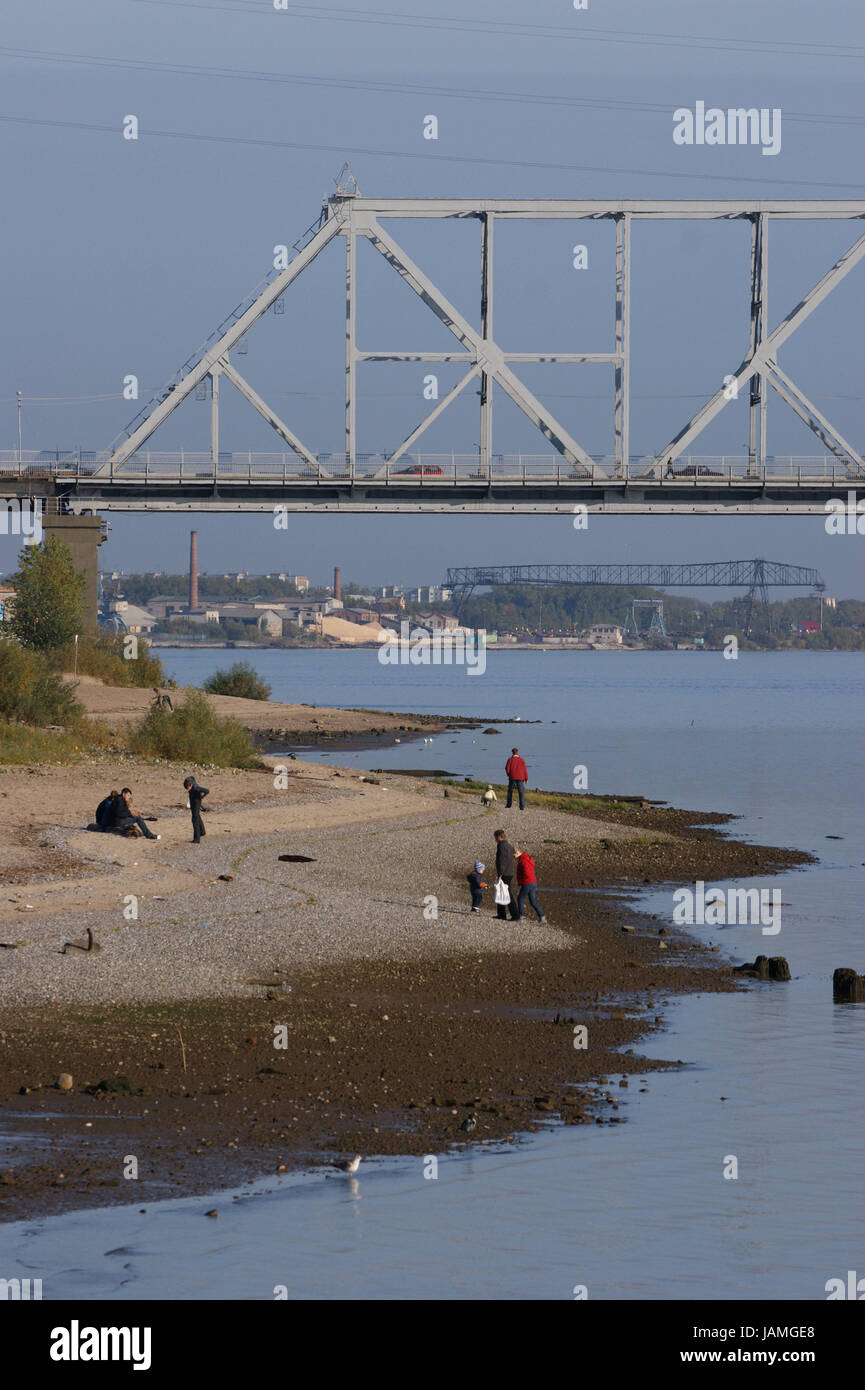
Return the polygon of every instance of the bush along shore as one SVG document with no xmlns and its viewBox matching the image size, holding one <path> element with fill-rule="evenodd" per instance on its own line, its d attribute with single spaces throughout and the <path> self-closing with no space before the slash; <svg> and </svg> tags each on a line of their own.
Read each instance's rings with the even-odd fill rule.
<svg viewBox="0 0 865 1390">
<path fill-rule="evenodd" d="M 297 763 L 288 794 L 274 794 L 271 779 L 255 772 L 214 775 L 207 837 L 199 848 L 187 845 L 186 816 L 176 802 L 159 810 L 163 842 L 148 848 L 148 879 L 135 920 L 126 921 L 119 907 L 144 851 L 140 842 L 121 842 L 123 863 L 103 864 L 90 896 L 113 882 L 116 908 L 47 914 L 35 883 L 25 889 L 34 910 L 0 922 L 4 974 L 0 979 L 0 1085 L 9 1149 L 38 1124 L 51 1143 L 0 1161 L 0 1214 L 8 1220 L 55 1210 L 207 1192 L 250 1178 L 331 1162 L 340 1155 L 437 1154 L 442 1162 L 468 1142 L 511 1146 L 542 1126 L 627 1123 L 629 1089 L 651 1089 L 653 1072 L 688 1063 L 672 1051 L 660 1062 L 640 1056 L 639 1040 L 663 1026 L 663 1004 L 677 993 L 747 988 L 709 930 L 693 936 L 636 910 L 635 889 L 657 886 L 777 874 L 808 861 L 800 852 L 739 843 L 717 829 L 728 817 L 599 798 L 536 796 L 524 813 L 483 810 L 473 789 Z M 498 922 L 489 891 L 482 912 L 471 916 L 465 874 L 479 856 L 492 883 L 493 830 L 501 823 L 536 859 L 547 921 Z M 81 856 L 81 834 L 53 825 L 48 831 L 58 852 Z M 124 1177 L 124 1155 L 138 1157 L 138 1178 Z"/>
</svg>

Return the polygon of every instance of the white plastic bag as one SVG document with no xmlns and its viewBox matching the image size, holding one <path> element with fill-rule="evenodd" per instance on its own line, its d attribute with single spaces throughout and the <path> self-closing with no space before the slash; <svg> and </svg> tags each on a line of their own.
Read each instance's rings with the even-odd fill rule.
<svg viewBox="0 0 865 1390">
<path fill-rule="evenodd" d="M 495 883 L 495 891 L 494 898 L 496 905 L 505 906 L 509 905 L 511 900 L 510 892 L 506 883 L 499 877 Z"/>
</svg>

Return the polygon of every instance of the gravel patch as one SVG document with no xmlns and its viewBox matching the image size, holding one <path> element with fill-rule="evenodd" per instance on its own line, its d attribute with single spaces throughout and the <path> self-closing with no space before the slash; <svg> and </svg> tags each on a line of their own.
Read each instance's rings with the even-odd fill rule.
<svg viewBox="0 0 865 1390">
<path fill-rule="evenodd" d="M 421 958 L 446 954 L 547 951 L 573 946 L 574 938 L 555 929 L 555 894 L 544 891 L 544 839 L 574 847 L 612 834 L 619 841 L 638 833 L 625 827 L 539 809 L 487 812 L 475 802 L 399 778 L 389 784 L 395 791 L 417 791 L 418 810 L 388 819 L 379 818 L 264 835 L 207 835 L 201 845 L 118 841 L 134 847 L 139 879 L 147 852 L 153 851 L 153 892 L 139 896 L 137 920 L 127 921 L 120 909 L 85 911 L 51 917 L 35 912 L 0 927 L 0 940 L 21 942 L 15 950 L 0 950 L 0 1004 L 11 1005 L 46 1003 L 103 1004 L 208 998 L 261 997 L 264 981 L 276 995 L 290 987 L 291 972 L 352 960 Z M 492 833 L 499 825 L 532 852 L 538 868 L 539 896 L 550 923 L 541 927 L 532 916 L 517 923 L 497 921 L 493 899 L 495 847 Z M 162 893 L 158 875 L 166 870 L 190 870 L 212 881 L 198 891 Z M 471 914 L 466 875 L 477 857 L 487 864 L 485 904 L 480 914 Z M 101 949 L 90 954 L 73 949 L 61 954 L 64 941 L 83 940 L 89 927 Z M 314 863 L 279 862 L 284 853 L 309 855 Z M 346 818 L 365 810 L 346 796 Z M 116 868 L 118 901 L 122 898 L 124 866 Z M 219 882 L 219 874 L 233 874 L 233 882 Z"/>
</svg>

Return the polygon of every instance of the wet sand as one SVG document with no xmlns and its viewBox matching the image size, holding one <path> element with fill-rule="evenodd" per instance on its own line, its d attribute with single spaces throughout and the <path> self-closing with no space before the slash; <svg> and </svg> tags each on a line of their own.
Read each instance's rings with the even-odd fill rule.
<svg viewBox="0 0 865 1390">
<path fill-rule="evenodd" d="M 67 900 L 51 899 L 51 876 L 20 887 L 32 909 L 7 903 L 0 939 L 16 946 L 0 950 L 0 1217 L 8 1220 L 65 1209 L 207 1191 L 268 1172 L 330 1161 L 337 1155 L 440 1152 L 455 1144 L 499 1139 L 551 1123 L 620 1123 L 627 1119 L 626 1097 L 642 1072 L 688 1059 L 649 1062 L 638 1054 L 639 1038 L 662 1025 L 663 1003 L 676 992 L 740 988 L 721 952 L 634 912 L 628 894 L 642 885 L 773 874 L 807 859 L 797 852 L 742 845 L 704 824 L 727 819 L 644 805 L 582 807 L 580 815 L 542 809 L 485 812 L 475 797 L 396 775 L 365 783 L 358 772 L 298 763 L 289 789 L 274 793 L 271 773 L 214 774 L 207 838 L 200 848 L 188 844 L 188 814 L 176 805 L 176 769 L 128 766 L 130 784 L 162 799 L 160 844 L 83 833 L 77 824 L 47 825 L 42 836 L 79 880 Z M 492 830 L 500 823 L 532 847 L 549 924 L 497 922 L 488 895 L 482 914 L 470 915 L 465 875 L 475 855 L 492 860 Z M 82 939 L 90 925 L 101 951 L 59 953 L 64 939 Z M 134 880 L 141 888 L 138 920 L 125 921 L 120 907 Z M 0 776 L 12 800 L 22 770 Z M 574 1046 L 580 1023 L 588 1027 L 587 1048 Z M 61 1071 L 74 1078 L 68 1092 L 54 1086 Z M 624 1071 L 630 1084 L 610 1086 L 604 1078 Z M 123 1176 L 137 1160 L 138 1178 Z"/>
</svg>

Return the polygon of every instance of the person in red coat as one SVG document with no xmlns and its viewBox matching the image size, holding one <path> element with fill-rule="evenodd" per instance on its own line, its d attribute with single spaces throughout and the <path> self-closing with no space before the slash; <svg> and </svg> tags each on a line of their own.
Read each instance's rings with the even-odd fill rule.
<svg viewBox="0 0 865 1390">
<path fill-rule="evenodd" d="M 547 920 L 537 900 L 537 882 L 535 864 L 533 858 L 523 849 L 518 844 L 515 848 L 516 860 L 516 874 L 518 889 L 517 905 L 519 918 L 524 917 L 524 906 L 527 899 L 535 911 L 541 924 L 546 924 Z"/>
<path fill-rule="evenodd" d="M 508 785 L 506 808 L 511 808 L 514 788 L 518 794 L 520 811 L 524 809 L 525 805 L 524 796 L 524 789 L 528 779 L 527 767 L 517 748 L 513 748 L 511 757 L 507 761 L 505 770 L 509 780 Z"/>
</svg>

